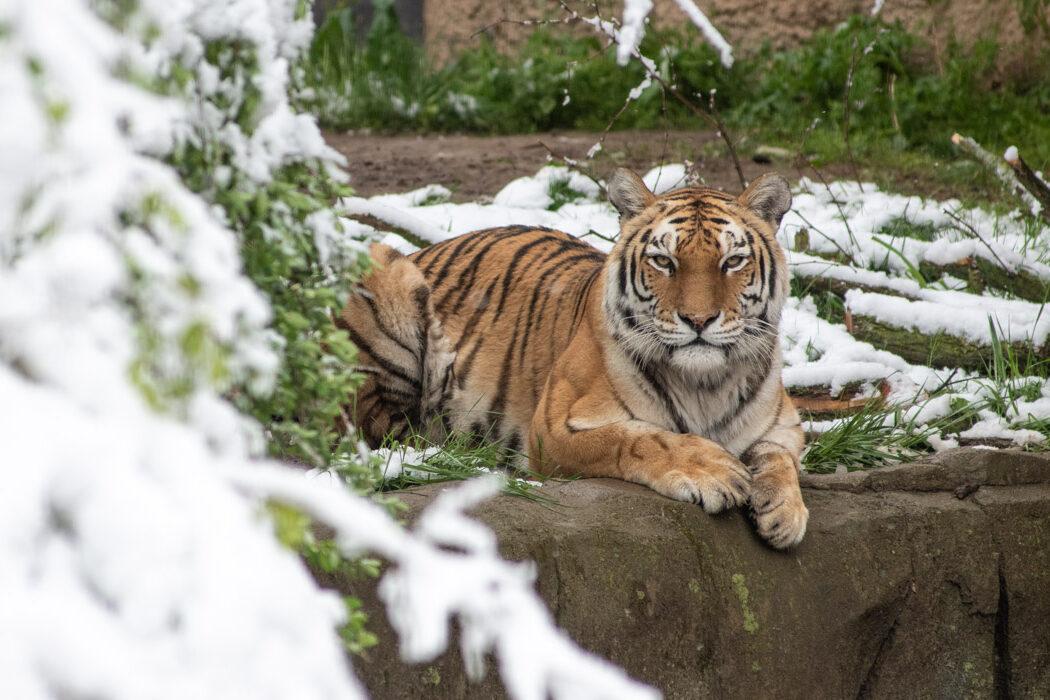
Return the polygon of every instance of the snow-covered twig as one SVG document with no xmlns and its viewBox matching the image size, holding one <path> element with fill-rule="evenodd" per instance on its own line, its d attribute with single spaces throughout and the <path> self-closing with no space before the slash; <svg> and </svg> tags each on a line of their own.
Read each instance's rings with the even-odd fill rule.
<svg viewBox="0 0 1050 700">
<path fill-rule="evenodd" d="M 665 92 L 673 97 L 696 116 L 709 123 L 723 140 L 733 163 L 742 187 L 747 187 L 747 181 L 743 173 L 733 142 L 720 118 L 704 110 L 683 95 L 661 75 L 655 62 L 643 54 L 635 47 L 630 53 L 644 68 L 649 79 L 658 83 Z M 582 16 L 567 5 L 563 0 L 559 0 L 559 3 L 571 19 L 580 21 L 591 26 L 599 32 L 605 35 L 619 46 L 623 46 L 622 33 L 613 23 L 597 15 L 590 17 Z"/>
<path fill-rule="evenodd" d="M 619 41 L 617 43 L 617 60 L 620 65 L 626 65 L 634 53 L 638 50 L 645 31 L 645 25 L 647 18 L 653 7 L 651 0 L 625 0 Z"/>
<path fill-rule="evenodd" d="M 624 7 L 619 39 L 617 41 L 617 61 L 624 66 L 638 50 L 645 31 L 645 22 L 653 7 L 652 0 L 624 0 Z M 700 31 L 707 40 L 718 52 L 722 65 L 727 68 L 732 67 L 734 59 L 731 46 L 709 19 L 692 0 L 674 0 L 679 8 Z"/>
<path fill-rule="evenodd" d="M 700 30 L 705 37 L 719 53 L 721 64 L 727 68 L 731 67 L 734 61 L 732 47 L 720 32 L 714 26 L 708 18 L 697 6 L 693 0 L 674 0 L 679 7 Z"/>
<path fill-rule="evenodd" d="M 288 503 L 332 527 L 344 552 L 354 555 L 367 551 L 379 554 L 395 565 L 380 582 L 380 595 L 386 604 L 391 624 L 400 635 L 403 658 L 410 662 L 426 662 L 436 657 L 447 648 L 451 619 L 459 623 L 461 647 L 469 676 L 477 680 L 484 675 L 484 657 L 492 652 L 499 661 L 499 672 L 510 696 L 521 700 L 566 699 L 578 697 L 651 700 L 660 696 L 656 691 L 633 681 L 611 664 L 580 650 L 553 623 L 549 612 L 532 588 L 532 568 L 504 561 L 499 555 L 492 531 L 464 515 L 465 510 L 498 493 L 501 481 L 498 477 L 476 479 L 441 494 L 419 518 L 414 534 L 399 528 L 381 508 L 362 498 L 280 468 L 259 466 L 229 470 L 226 474 L 232 483 L 256 496 Z"/>
</svg>

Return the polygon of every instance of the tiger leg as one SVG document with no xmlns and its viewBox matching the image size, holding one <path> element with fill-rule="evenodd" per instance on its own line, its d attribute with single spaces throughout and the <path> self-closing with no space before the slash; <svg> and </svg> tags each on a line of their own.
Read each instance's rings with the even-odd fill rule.
<svg viewBox="0 0 1050 700">
<path fill-rule="evenodd" d="M 444 438 L 441 411 L 450 389 L 454 353 L 433 308 L 431 290 L 422 273 L 411 260 L 385 245 L 374 244 L 370 251 L 374 267 L 352 292 L 338 320 L 340 326 L 346 329 L 358 349 L 357 370 L 367 376 L 350 406 L 351 419 L 371 446 L 376 447 L 389 435 L 401 439 L 415 431 L 437 442 Z"/>
<path fill-rule="evenodd" d="M 798 422 L 798 416 L 789 398 L 785 396 L 780 417 L 772 428 L 746 451 L 742 457 L 752 475 L 751 506 L 759 535 L 777 549 L 795 546 L 803 539 L 808 521 L 808 510 L 803 501 L 799 485 L 800 455 L 804 442 L 804 436 Z"/>
<path fill-rule="evenodd" d="M 570 381 L 552 375 L 532 422 L 529 455 L 533 468 L 541 472 L 593 477 L 612 477 L 645 485 L 670 498 L 697 503 L 710 513 L 745 504 L 748 498 L 750 476 L 745 466 L 718 444 L 697 435 L 674 433 L 632 417 L 616 399 L 610 388 L 599 385 L 582 395 L 576 392 Z"/>
</svg>

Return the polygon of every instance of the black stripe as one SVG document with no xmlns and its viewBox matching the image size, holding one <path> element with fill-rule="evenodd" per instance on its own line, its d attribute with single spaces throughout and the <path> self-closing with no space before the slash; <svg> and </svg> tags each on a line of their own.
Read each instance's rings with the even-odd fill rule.
<svg viewBox="0 0 1050 700">
<path fill-rule="evenodd" d="M 637 371 L 640 372 L 653 389 L 655 397 L 659 399 L 663 402 L 665 409 L 670 415 L 677 431 L 684 434 L 690 432 L 672 399 L 668 394 L 659 379 L 648 365 L 642 364 L 639 361 L 632 353 L 627 353 Z"/>
<path fill-rule="evenodd" d="M 628 274 L 631 281 L 631 285 L 634 292 L 639 301 L 646 302 L 654 299 L 654 294 L 648 293 L 639 286 L 639 279 L 642 277 L 638 270 L 636 256 L 630 257 L 631 267 Z"/>
<path fill-rule="evenodd" d="M 472 248 L 480 243 L 480 237 L 469 235 L 465 235 L 457 239 L 452 239 L 436 246 L 440 248 L 439 254 L 419 268 L 432 288 L 437 289 L 435 281 L 443 277 L 458 258 L 461 251 L 467 248 Z M 443 262 L 440 278 L 432 272 L 437 264 Z"/>
<path fill-rule="evenodd" d="M 384 370 L 391 375 L 404 381 L 418 391 L 420 387 L 418 380 L 412 378 L 407 374 L 408 370 L 397 365 L 391 361 L 378 354 L 350 325 L 347 329 L 352 341 L 358 348 L 364 351 Z"/>
<path fill-rule="evenodd" d="M 485 303 L 479 303 L 464 328 L 463 333 L 457 342 L 455 348 L 457 352 L 472 335 L 477 329 L 479 320 L 481 316 L 489 306 L 491 302 L 491 295 L 499 279 L 494 279 L 483 293 L 481 301 Z"/>
<path fill-rule="evenodd" d="M 368 307 L 376 328 L 384 336 L 407 352 L 413 357 L 419 360 L 418 350 L 410 347 L 396 336 L 384 325 L 380 319 L 378 309 L 374 300 L 364 295 L 357 295 Z"/>
<path fill-rule="evenodd" d="M 581 287 L 574 305 L 572 320 L 570 326 L 570 334 L 574 332 L 578 324 L 578 319 L 580 315 L 585 307 L 585 301 L 589 294 L 590 290 L 598 276 L 601 268 L 597 268 L 589 274 L 590 276 Z"/>
<path fill-rule="evenodd" d="M 545 236 L 533 240 L 519 247 L 513 254 L 509 265 L 504 272 L 502 291 L 496 311 L 497 314 L 501 313 L 503 309 L 509 294 L 510 288 L 514 281 L 514 274 L 527 253 L 535 247 L 553 241 L 561 241 L 562 239 L 552 236 Z"/>
</svg>

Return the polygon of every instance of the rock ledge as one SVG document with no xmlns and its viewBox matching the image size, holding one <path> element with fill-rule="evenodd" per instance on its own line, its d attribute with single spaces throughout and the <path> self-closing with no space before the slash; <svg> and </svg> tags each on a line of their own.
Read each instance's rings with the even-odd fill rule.
<svg viewBox="0 0 1050 700">
<path fill-rule="evenodd" d="M 497 532 L 505 557 L 536 561 L 538 588 L 559 622 L 578 643 L 624 667 L 633 676 L 660 688 L 668 698 L 731 697 L 1029 697 L 1050 695 L 1050 456 L 962 448 L 918 463 L 863 473 L 804 477 L 802 489 L 812 515 L 806 540 L 792 553 L 775 552 L 759 541 L 739 511 L 710 518 L 697 507 L 668 500 L 644 488 L 614 480 L 594 479 L 548 485 L 543 490 L 558 502 L 554 507 L 502 496 L 485 504 L 475 514 Z M 371 623 L 383 639 L 376 652 L 354 664 L 374 697 L 501 697 L 493 668 L 481 684 L 468 684 L 455 652 L 427 666 L 404 667 L 398 659 L 392 633 L 378 612 Z M 404 494 L 414 514 L 445 486 L 436 484 Z M 375 600 L 366 595 L 366 607 L 378 611 Z M 347 582 L 327 581 L 343 589 Z"/>
</svg>

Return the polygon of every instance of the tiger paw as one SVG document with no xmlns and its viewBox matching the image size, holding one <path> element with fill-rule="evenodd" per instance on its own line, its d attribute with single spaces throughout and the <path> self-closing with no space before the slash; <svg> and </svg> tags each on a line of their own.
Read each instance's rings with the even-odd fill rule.
<svg viewBox="0 0 1050 700">
<path fill-rule="evenodd" d="M 760 476 L 752 482 L 751 505 L 758 534 L 772 546 L 778 549 L 785 549 L 798 545 L 805 535 L 809 514 L 796 484 L 786 485 L 778 484 L 773 480 Z"/>
<path fill-rule="evenodd" d="M 657 492 L 674 499 L 698 504 L 709 514 L 717 513 L 729 508 L 741 506 L 748 502 L 750 476 L 745 466 L 738 460 L 727 453 L 722 456 L 707 457 L 701 464 L 674 467 L 655 481 L 653 487 Z"/>
</svg>

